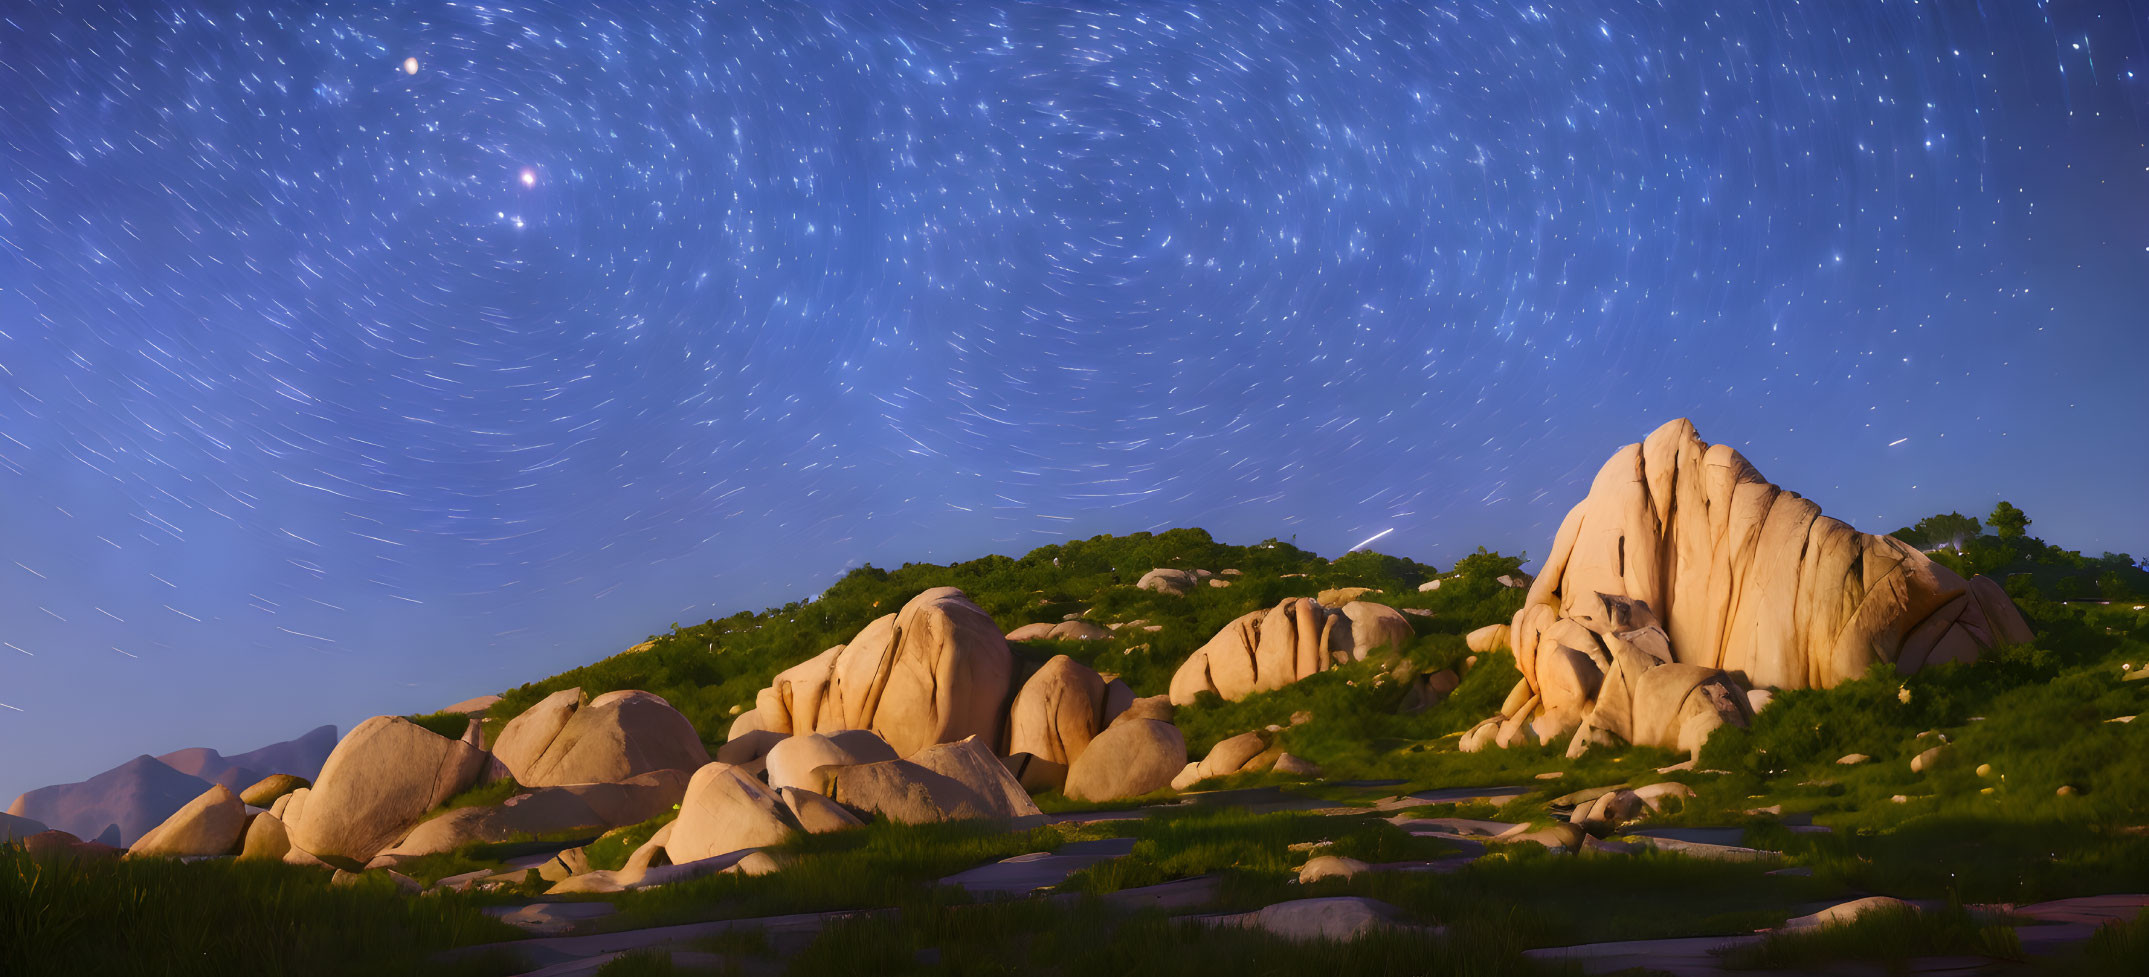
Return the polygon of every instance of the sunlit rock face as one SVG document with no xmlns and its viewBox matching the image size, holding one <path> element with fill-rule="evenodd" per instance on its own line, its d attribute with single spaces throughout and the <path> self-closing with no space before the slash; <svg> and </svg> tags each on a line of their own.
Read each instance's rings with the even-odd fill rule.
<svg viewBox="0 0 2149 977">
<path fill-rule="evenodd" d="M 902 756 L 973 735 L 996 743 L 1013 678 L 1013 662 L 1005 639 L 990 616 L 954 587 L 939 587 L 920 593 L 897 612 L 872 621 L 848 645 L 839 645 L 778 674 L 770 687 L 758 693 L 756 708 L 733 725 L 732 739 L 757 730 L 787 735 L 855 729 L 873 730 Z"/>
<path fill-rule="evenodd" d="M 1736 450 L 1701 441 L 1690 422 L 1680 418 L 1615 453 L 1597 475 L 1586 498 L 1568 513 L 1508 637 L 1527 693 L 1509 697 L 1542 739 L 1578 729 L 1571 754 L 1594 742 L 1625 742 L 1692 749 L 1722 722 L 1744 723 L 1746 706 L 1736 687 L 1778 689 L 1826 688 L 1862 675 L 1875 663 L 1891 663 L 1904 674 L 1941 662 L 1973 660 L 1995 644 L 2029 640 L 2030 632 L 2011 600 L 1988 578 L 1967 581 L 1901 540 L 1859 532 L 1797 494 L 1767 482 Z M 1667 665 L 1682 666 L 1659 677 L 1649 673 Z"/>
</svg>

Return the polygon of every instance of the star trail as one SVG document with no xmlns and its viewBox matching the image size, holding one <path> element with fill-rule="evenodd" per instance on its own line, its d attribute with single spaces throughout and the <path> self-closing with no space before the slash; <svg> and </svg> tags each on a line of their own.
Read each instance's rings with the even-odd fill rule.
<svg viewBox="0 0 2149 977">
<path fill-rule="evenodd" d="M 1020 552 L 1065 537 L 1199 524 L 1234 542 L 1281 536 L 1333 557 L 1360 539 L 1443 565 L 1479 544 L 1536 555 L 1607 453 L 1676 415 L 1747 451 L 1764 473 L 1871 531 L 2013 497 L 2055 542 L 2082 549 L 2149 549 L 2149 398 L 2138 378 L 2149 349 L 2149 10 L 2126 3 L 985 3 L 45 3 L 0 12 L 0 541 L 0 739 L 40 732 L 47 754 L 0 760 L 0 795 L 188 744 L 241 748 L 375 713 L 420 711 L 589 661 L 669 625 L 808 597 L 849 566 Z"/>
</svg>

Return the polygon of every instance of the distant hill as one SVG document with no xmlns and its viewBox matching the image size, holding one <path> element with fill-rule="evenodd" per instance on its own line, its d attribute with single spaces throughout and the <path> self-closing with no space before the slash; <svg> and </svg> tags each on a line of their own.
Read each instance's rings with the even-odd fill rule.
<svg viewBox="0 0 2149 977">
<path fill-rule="evenodd" d="M 143 755 L 81 782 L 41 787 L 18 796 L 5 813 L 30 820 L 92 840 L 116 824 L 119 844 L 128 845 L 217 782 L 239 790 L 269 773 L 289 773 L 312 779 L 338 740 L 335 726 L 321 726 L 297 738 L 228 758 L 209 748 L 178 750 L 161 758 Z"/>
</svg>

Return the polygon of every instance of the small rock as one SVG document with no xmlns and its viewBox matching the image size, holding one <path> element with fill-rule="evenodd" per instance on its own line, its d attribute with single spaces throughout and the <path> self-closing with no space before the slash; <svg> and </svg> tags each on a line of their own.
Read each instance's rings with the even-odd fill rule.
<svg viewBox="0 0 2149 977">
<path fill-rule="evenodd" d="M 1312 858 L 1300 869 L 1298 879 L 1302 885 L 1328 878 L 1349 879 L 1371 867 L 1364 861 L 1343 856 L 1323 855 Z"/>
<path fill-rule="evenodd" d="M 1315 778 L 1322 776 L 1322 768 L 1317 764 L 1284 751 L 1277 756 L 1272 769 L 1279 772 L 1295 776 Z"/>
<path fill-rule="evenodd" d="M 1898 793 L 1890 798 L 1891 802 L 1898 804 L 1904 804 L 1909 801 L 1909 797 Z"/>
<path fill-rule="evenodd" d="M 2062 785 L 2056 789 L 2056 796 L 2065 797 L 2077 796 L 2078 790 L 2072 785 Z"/>
<path fill-rule="evenodd" d="M 1919 773 L 1936 768 L 1947 756 L 1948 746 L 1944 744 L 1930 748 L 1920 753 L 1910 761 L 1910 768 L 1912 772 Z"/>
<path fill-rule="evenodd" d="M 1251 926 L 1294 941 L 1317 941 L 1346 942 L 1376 930 L 1397 927 L 1401 914 L 1391 905 L 1375 900 L 1357 897 L 1328 898 L 1296 900 L 1275 904 L 1241 918 L 1241 925 Z"/>
<path fill-rule="evenodd" d="M 1841 765 L 1857 765 L 1869 762 L 1872 758 L 1867 755 L 1859 753 L 1854 753 L 1843 756 L 1835 762 Z"/>
<path fill-rule="evenodd" d="M 1993 768 L 1989 763 L 1979 764 L 1975 771 L 1976 775 L 1981 778 L 1990 778 L 1993 774 Z"/>
<path fill-rule="evenodd" d="M 1289 719 L 1290 725 L 1297 726 L 1309 722 L 1313 719 L 1313 715 L 1310 711 L 1304 710 L 1299 710 L 1292 713 Z"/>
<path fill-rule="evenodd" d="M 1563 771 L 1551 771 L 1535 775 L 1535 779 L 1542 780 L 1555 780 L 1559 779 L 1565 775 Z"/>
</svg>

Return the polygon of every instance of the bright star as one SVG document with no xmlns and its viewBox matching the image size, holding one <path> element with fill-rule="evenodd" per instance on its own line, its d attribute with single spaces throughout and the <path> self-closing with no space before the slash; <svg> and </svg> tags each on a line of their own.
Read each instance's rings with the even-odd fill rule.
<svg viewBox="0 0 2149 977">
<path fill-rule="evenodd" d="M 401 67 L 406 74 L 415 75 L 419 69 L 419 63 L 415 57 L 409 57 L 404 60 Z"/>
<path fill-rule="evenodd" d="M 534 169 L 528 168 L 521 169 L 520 179 L 524 186 L 529 187 L 534 187 L 537 177 Z"/>
</svg>

